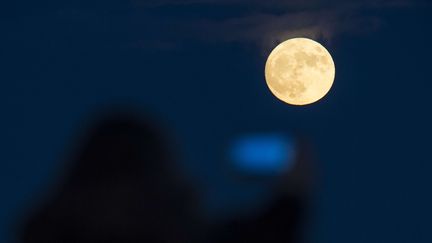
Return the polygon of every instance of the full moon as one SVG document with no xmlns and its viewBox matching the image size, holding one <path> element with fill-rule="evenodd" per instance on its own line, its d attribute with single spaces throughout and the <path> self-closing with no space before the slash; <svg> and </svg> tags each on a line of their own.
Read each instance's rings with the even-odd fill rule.
<svg viewBox="0 0 432 243">
<path fill-rule="evenodd" d="M 294 38 L 286 41 L 280 44 L 271 52 L 266 63 L 265 70 L 265 76 L 267 84 L 271 92 L 279 99 L 291 105 L 307 105 L 316 102 L 325 96 L 329 91 L 333 84 L 335 76 L 335 65 L 329 52 L 319 43 L 310 39 L 304 38 Z"/>
</svg>

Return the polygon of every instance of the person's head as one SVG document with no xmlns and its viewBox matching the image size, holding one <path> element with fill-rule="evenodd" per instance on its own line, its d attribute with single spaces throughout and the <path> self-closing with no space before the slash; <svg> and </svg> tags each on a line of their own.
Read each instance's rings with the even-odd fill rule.
<svg viewBox="0 0 432 243">
<path fill-rule="evenodd" d="M 67 174 L 58 191 L 37 214 L 30 218 L 24 230 L 22 240 L 27 243 L 82 242 L 157 242 L 181 242 L 184 237 L 190 211 L 187 206 L 189 202 L 188 193 L 176 176 L 175 165 L 172 154 L 164 136 L 155 126 L 136 114 L 126 113 L 114 113 L 97 120 L 84 134 L 69 157 Z"/>
<path fill-rule="evenodd" d="M 128 113 L 116 112 L 116 113 L 105 115 L 93 122 L 85 134 L 80 140 L 78 145 L 72 155 L 70 163 L 71 169 L 69 177 L 70 183 L 74 183 L 76 180 L 89 182 L 99 180 L 107 180 L 111 181 L 125 177 L 129 178 L 144 179 L 144 176 L 164 172 L 168 166 L 174 166 L 170 160 L 173 158 L 165 136 L 157 125 L 153 124 L 134 113 Z"/>
</svg>

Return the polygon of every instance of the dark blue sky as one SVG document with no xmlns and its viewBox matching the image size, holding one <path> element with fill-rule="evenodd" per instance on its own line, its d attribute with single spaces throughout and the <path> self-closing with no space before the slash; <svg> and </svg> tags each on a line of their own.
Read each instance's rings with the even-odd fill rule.
<svg viewBox="0 0 432 243">
<path fill-rule="evenodd" d="M 211 1 L 191 1 L 187 4 L 174 4 L 164 0 L 155 6 L 137 0 L 132 2 L 102 1 L 87 3 L 13 3 L 0 9 L 0 238 L 1 243 L 7 236 L 7 226 L 17 218 L 21 209 L 47 186 L 61 166 L 59 161 L 75 134 L 81 131 L 80 125 L 96 110 L 116 103 L 133 103 L 151 111 L 171 129 L 185 151 L 186 166 L 197 179 L 212 183 L 211 175 L 217 175 L 227 144 L 238 135 L 250 132 L 294 132 L 302 134 L 311 141 L 319 159 L 320 174 L 316 207 L 317 214 L 311 236 L 315 242 L 371 242 L 431 242 L 432 197 L 430 191 L 432 166 L 430 151 L 431 123 L 431 75 L 432 39 L 430 7 L 423 2 L 400 1 L 396 4 L 361 4 L 357 1 L 345 1 L 347 6 L 337 1 L 331 4 L 314 1 L 306 4 L 293 1 L 288 5 L 274 0 L 265 5 L 255 1 L 217 4 Z M 335 85 L 326 98 L 310 107 L 291 107 L 276 100 L 267 89 L 263 75 L 264 63 L 270 47 L 278 40 L 298 34 L 319 39 L 332 54 L 337 67 Z"/>
</svg>

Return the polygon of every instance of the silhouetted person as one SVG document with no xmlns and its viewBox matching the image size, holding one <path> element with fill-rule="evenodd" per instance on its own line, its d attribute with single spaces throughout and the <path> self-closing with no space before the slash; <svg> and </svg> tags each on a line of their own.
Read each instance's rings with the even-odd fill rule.
<svg viewBox="0 0 432 243">
<path fill-rule="evenodd" d="M 313 182 L 313 172 L 312 168 L 313 154 L 309 146 L 305 141 L 298 139 L 297 144 L 296 162 L 293 168 L 285 174 L 278 178 L 277 186 L 274 188 L 276 195 L 271 202 L 256 213 L 243 217 L 233 219 L 220 225 L 211 238 L 211 243 L 295 243 L 302 242 L 303 225 L 307 211 L 309 200 Z"/>
<path fill-rule="evenodd" d="M 256 215 L 241 219 L 236 219 L 221 226 L 221 227 L 213 238 L 211 242 L 218 243 L 289 243 L 298 242 L 300 234 L 299 234 L 301 222 L 303 215 L 303 202 L 297 198 L 287 197 L 283 196 L 274 201 L 275 202 L 263 211 Z"/>
<path fill-rule="evenodd" d="M 25 243 L 44 243 L 143 242 L 190 242 L 190 235 L 191 215 L 189 193 L 175 174 L 172 155 L 161 133 L 155 127 L 136 116 L 128 114 L 118 114 L 105 118 L 91 128 L 87 136 L 81 141 L 77 151 L 71 157 L 69 172 L 63 184 L 50 200 L 27 221 L 21 240 Z"/>
</svg>

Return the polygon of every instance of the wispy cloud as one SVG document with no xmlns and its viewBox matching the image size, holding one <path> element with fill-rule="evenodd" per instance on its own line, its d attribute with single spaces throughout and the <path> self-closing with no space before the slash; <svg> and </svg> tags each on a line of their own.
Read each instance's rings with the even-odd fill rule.
<svg viewBox="0 0 432 243">
<path fill-rule="evenodd" d="M 193 8 L 195 12 L 210 7 L 214 7 L 216 11 L 224 11 L 235 8 L 238 14 L 234 13 L 224 17 L 214 18 L 200 15 L 187 18 L 177 16 L 169 26 L 165 26 L 165 30 L 179 33 L 172 42 L 177 42 L 186 39 L 198 40 L 206 42 L 245 43 L 252 43 L 267 49 L 286 39 L 299 36 L 330 41 L 339 34 L 349 32 L 353 33 L 376 29 L 380 24 L 380 20 L 372 16 L 365 16 L 358 13 L 363 10 L 369 8 L 379 8 L 401 6 L 406 6 L 407 1 L 371 1 L 367 0 L 359 1 L 334 1 L 312 0 L 305 1 L 295 0 L 290 1 L 266 0 L 252 0 L 248 1 L 242 0 L 161 0 L 155 1 L 133 0 L 137 7 L 144 9 L 153 8 L 159 10 L 165 8 L 182 9 Z M 176 46 L 172 43 L 168 46 Z"/>
<path fill-rule="evenodd" d="M 370 10 L 380 10 L 390 8 L 405 8 L 422 4 L 429 5 L 426 1 L 416 0 L 412 1 L 402 0 L 331 0 L 327 1 L 321 0 L 233 0 L 132 0 L 135 6 L 139 11 L 143 11 L 143 15 L 153 11 L 164 12 L 164 9 L 169 9 L 169 13 L 161 16 L 155 15 L 149 18 L 144 17 L 143 21 L 158 23 L 159 27 L 154 38 L 144 38 L 139 41 L 144 46 L 167 48 L 173 48 L 186 42 L 195 41 L 206 43 L 245 43 L 257 45 L 266 51 L 273 47 L 278 43 L 291 37 L 307 37 L 330 43 L 339 34 L 361 34 L 376 31 L 382 24 L 381 18 L 372 14 L 365 14 Z M 141 31 L 150 31 L 141 27 Z M 212 14 L 206 15 L 207 11 Z"/>
<path fill-rule="evenodd" d="M 407 7 L 421 3 L 420 1 L 393 0 L 361 0 L 328 1 L 318 0 L 294 0 L 290 1 L 272 0 L 230 0 L 159 0 L 155 1 L 141 0 L 134 0 L 136 6 L 143 9 L 150 8 L 162 9 L 167 7 L 176 8 L 182 8 L 195 7 L 195 12 L 212 5 L 218 10 L 223 11 L 235 7 L 238 11 L 238 15 L 234 14 L 225 17 L 215 18 L 204 16 L 189 18 L 178 17 L 169 29 L 175 29 L 178 34 L 173 41 L 178 41 L 184 39 L 190 39 L 209 42 L 240 43 L 252 43 L 267 49 L 288 38 L 302 36 L 326 41 L 330 41 L 336 36 L 343 33 L 354 34 L 363 33 L 376 30 L 382 24 L 378 17 L 364 15 L 365 10 L 372 9 Z M 170 46 L 176 45 L 172 42 Z"/>
</svg>

